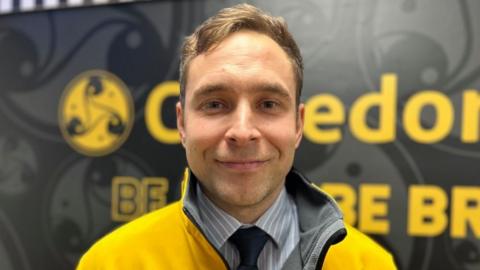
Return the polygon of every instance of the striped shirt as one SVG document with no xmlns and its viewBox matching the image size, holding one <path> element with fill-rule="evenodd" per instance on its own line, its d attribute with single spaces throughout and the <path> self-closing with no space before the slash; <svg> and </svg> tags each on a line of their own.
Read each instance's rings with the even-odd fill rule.
<svg viewBox="0 0 480 270">
<path fill-rule="evenodd" d="M 238 267 L 240 258 L 238 251 L 234 245 L 228 241 L 229 237 L 239 228 L 247 228 L 255 225 L 267 233 L 270 237 L 260 255 L 258 261 L 259 270 L 275 270 L 281 268 L 299 241 L 299 231 L 298 218 L 296 206 L 293 200 L 284 187 L 279 196 L 268 210 L 253 224 L 243 224 L 211 202 L 202 191 L 199 184 L 197 186 L 198 202 L 198 206 L 202 223 L 202 229 L 205 233 L 208 239 L 220 252 L 226 260 L 232 270 Z"/>
</svg>

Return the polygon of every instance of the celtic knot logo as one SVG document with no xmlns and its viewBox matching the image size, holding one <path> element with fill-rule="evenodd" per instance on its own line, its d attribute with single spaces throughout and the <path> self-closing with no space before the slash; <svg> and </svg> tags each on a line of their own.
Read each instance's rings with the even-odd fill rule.
<svg viewBox="0 0 480 270">
<path fill-rule="evenodd" d="M 72 80 L 67 86 L 60 102 L 59 111 L 59 123 L 63 136 L 70 146 L 80 153 L 89 156 L 102 156 L 113 152 L 121 146 L 128 136 L 132 127 L 134 118 L 133 103 L 130 95 L 128 89 L 122 81 L 114 75 L 105 71 L 97 70 L 93 70 L 82 73 Z"/>
</svg>

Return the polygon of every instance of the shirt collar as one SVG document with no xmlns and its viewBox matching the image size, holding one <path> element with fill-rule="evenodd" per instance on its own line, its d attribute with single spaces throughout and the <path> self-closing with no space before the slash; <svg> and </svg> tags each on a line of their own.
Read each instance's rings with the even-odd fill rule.
<svg viewBox="0 0 480 270">
<path fill-rule="evenodd" d="M 272 239 L 276 246 L 282 246 L 288 236 L 287 232 L 289 228 L 288 226 L 278 226 L 281 224 L 286 224 L 291 222 L 292 212 L 293 214 L 292 207 L 295 207 L 292 199 L 288 195 L 284 186 L 281 192 L 271 207 L 253 224 L 265 231 Z"/>
<path fill-rule="evenodd" d="M 218 249 L 225 244 L 228 239 L 242 224 L 233 217 L 215 205 L 203 192 L 199 184 L 196 186 L 196 190 L 198 198 L 198 207 L 202 221 L 205 233 L 207 234 L 207 238 L 211 240 L 213 245 Z"/>
</svg>

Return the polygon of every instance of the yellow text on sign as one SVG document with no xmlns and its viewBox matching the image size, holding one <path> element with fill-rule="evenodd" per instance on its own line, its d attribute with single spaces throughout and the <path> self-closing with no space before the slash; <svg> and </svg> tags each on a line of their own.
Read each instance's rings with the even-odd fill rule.
<svg viewBox="0 0 480 270">
<path fill-rule="evenodd" d="M 448 205 L 448 197 L 446 192 L 438 186 L 427 185 L 429 186 L 410 186 L 409 199 L 409 214 L 408 231 L 409 235 L 418 236 L 436 236 L 441 234 L 447 229 L 449 218 L 447 209 Z M 454 238 L 466 238 L 469 226 L 475 237 L 480 238 L 480 187 L 453 186 L 451 196 L 450 219 L 450 236 Z"/>
<path fill-rule="evenodd" d="M 180 84 L 176 81 L 166 81 L 156 86 L 149 95 L 145 107 L 145 120 L 146 126 L 150 134 L 157 140 L 163 143 L 168 144 L 176 144 L 180 143 L 180 137 L 177 129 L 168 128 L 162 120 L 161 114 L 164 103 L 167 98 L 173 97 L 177 98 L 180 92 Z"/>
<path fill-rule="evenodd" d="M 147 177 L 140 179 L 128 176 L 116 176 L 112 182 L 112 189 L 111 212 L 112 220 L 122 222 L 129 221 L 144 214 L 162 207 L 167 204 L 167 195 L 169 188 L 168 179 L 161 177 Z"/>
<path fill-rule="evenodd" d="M 449 229 L 451 238 L 467 238 L 470 231 L 476 238 L 480 238 L 480 187 L 474 186 L 456 186 L 452 187 L 450 198 L 445 190 L 438 186 L 430 185 L 411 185 L 408 190 L 407 198 L 403 199 L 407 204 L 407 226 L 406 230 L 409 236 L 430 237 L 438 236 Z M 360 184 L 358 189 L 347 183 L 323 183 L 320 188 L 330 194 L 337 202 L 343 212 L 345 221 L 350 224 L 358 224 L 359 229 L 368 233 L 385 235 L 390 232 L 390 223 L 388 219 L 388 214 L 390 210 L 388 202 L 391 195 L 391 187 L 386 184 Z M 447 211 L 450 202 L 450 213 Z"/>
<path fill-rule="evenodd" d="M 344 183 L 324 183 L 319 187 L 334 197 L 344 213 L 344 218 L 347 223 L 354 224 L 358 221 L 358 225 L 359 229 L 367 233 L 378 234 L 388 234 L 390 230 L 390 224 L 387 218 L 388 210 L 388 204 L 387 200 L 390 198 L 390 186 L 386 184 L 364 184 L 360 185 L 358 197 L 359 204 L 358 207 L 358 216 L 356 211 L 357 197 L 357 192 L 351 185 Z"/>
</svg>

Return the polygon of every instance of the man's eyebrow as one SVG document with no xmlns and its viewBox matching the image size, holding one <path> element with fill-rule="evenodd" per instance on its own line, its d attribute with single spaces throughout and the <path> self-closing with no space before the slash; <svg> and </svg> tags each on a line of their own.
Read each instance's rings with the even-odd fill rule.
<svg viewBox="0 0 480 270">
<path fill-rule="evenodd" d="M 229 90 L 229 87 L 227 85 L 223 84 L 207 84 L 205 85 L 200 87 L 198 90 L 194 91 L 193 100 L 197 99 L 202 97 L 211 95 L 213 93 L 227 91 Z"/>
<path fill-rule="evenodd" d="M 289 92 L 289 91 L 279 84 L 275 83 L 262 83 L 254 88 L 262 92 L 265 92 L 281 96 L 281 97 L 288 98 L 290 97 Z"/>
<path fill-rule="evenodd" d="M 281 85 L 277 83 L 260 83 L 251 87 L 250 90 L 255 92 L 262 93 L 268 93 L 280 96 L 284 98 L 290 98 L 289 91 Z M 233 90 L 229 85 L 221 83 L 215 83 L 213 84 L 208 84 L 201 86 L 198 90 L 194 91 L 193 100 L 208 96 L 215 93 L 220 92 L 228 92 Z"/>
</svg>

